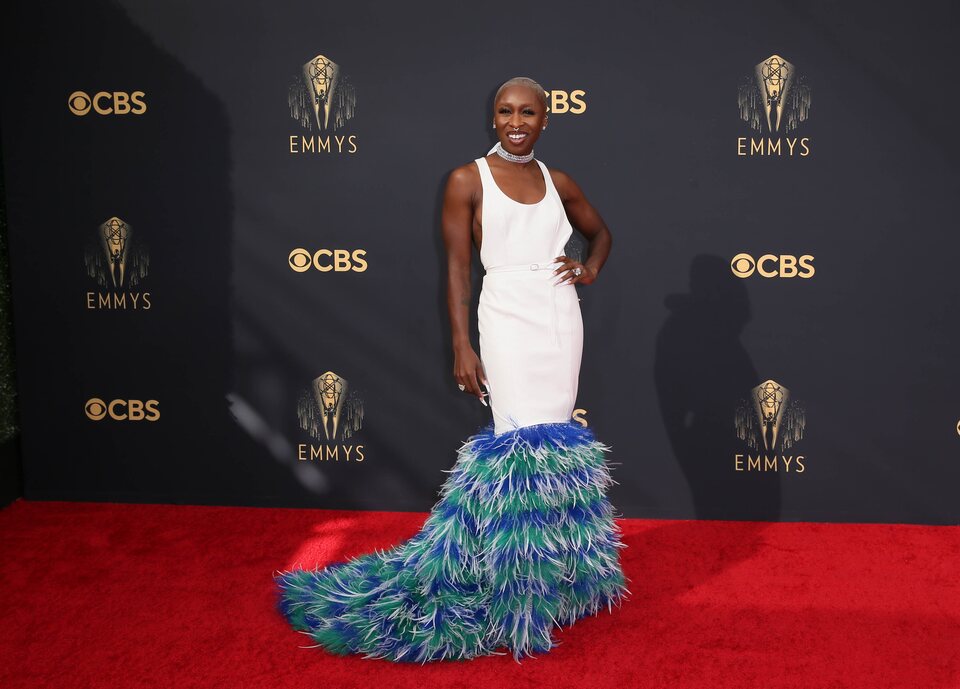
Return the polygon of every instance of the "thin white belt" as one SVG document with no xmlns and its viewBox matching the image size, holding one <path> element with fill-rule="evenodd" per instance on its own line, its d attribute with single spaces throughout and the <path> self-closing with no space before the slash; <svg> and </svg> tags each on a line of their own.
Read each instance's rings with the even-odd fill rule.
<svg viewBox="0 0 960 689">
<path fill-rule="evenodd" d="M 486 269 L 486 273 L 508 272 L 519 271 L 532 271 L 553 270 L 562 264 L 556 261 L 545 261 L 522 264 L 516 264 L 496 266 Z M 550 297 L 552 317 L 551 322 L 551 330 L 557 346 L 561 346 L 561 342 L 559 332 L 559 316 L 556 299 L 556 289 L 550 289 Z"/>
<path fill-rule="evenodd" d="M 505 265 L 497 266 L 485 269 L 487 273 L 496 272 L 519 271 L 533 271 L 550 269 L 554 269 L 562 263 L 554 261 L 545 261 L 543 262 Z"/>
</svg>

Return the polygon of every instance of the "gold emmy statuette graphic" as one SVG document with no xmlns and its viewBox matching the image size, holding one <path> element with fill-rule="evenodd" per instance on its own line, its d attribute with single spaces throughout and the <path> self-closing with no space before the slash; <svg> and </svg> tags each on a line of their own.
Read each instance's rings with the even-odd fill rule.
<svg viewBox="0 0 960 689">
<path fill-rule="evenodd" d="M 345 125 L 346 121 L 353 117 L 356 103 L 355 90 L 343 73 L 339 65 L 324 55 L 318 55 L 303 65 L 294 85 L 292 85 L 288 97 L 291 117 L 299 121 L 301 125 L 310 130 L 316 128 L 320 131 L 335 130 Z"/>
<path fill-rule="evenodd" d="M 783 417 L 790 395 L 789 390 L 772 380 L 767 380 L 751 390 L 751 395 L 760 425 L 760 429 L 765 449 L 771 450 L 775 448 Z"/>
<path fill-rule="evenodd" d="M 783 107 L 787 101 L 794 79 L 794 66 L 779 56 L 773 55 L 763 62 L 755 66 L 754 72 L 763 98 L 763 107 L 767 124 L 767 130 L 772 132 L 779 131 Z M 773 116 L 773 121 L 771 121 L 771 112 Z"/>
<path fill-rule="evenodd" d="M 738 102 L 742 119 L 758 131 L 762 130 L 762 122 L 766 123 L 766 132 L 773 133 L 782 131 L 787 133 L 809 117 L 810 99 L 810 89 L 802 83 L 794 65 L 781 56 L 774 54 L 755 65 L 751 79 L 740 87 Z"/>
<path fill-rule="evenodd" d="M 322 55 L 318 55 L 303 66 L 303 73 L 311 101 L 315 119 L 319 129 L 324 130 L 329 127 L 330 113 L 339 79 L 340 69 L 336 63 Z"/>
<path fill-rule="evenodd" d="M 311 381 L 309 386 L 301 392 L 297 405 L 297 412 L 301 428 L 317 440 L 333 443 L 347 440 L 362 428 L 364 416 L 363 403 L 356 391 L 352 389 L 345 378 L 331 371 L 327 371 Z"/>
<path fill-rule="evenodd" d="M 332 372 L 328 371 L 312 381 L 311 387 L 316 401 L 321 413 L 325 435 L 328 441 L 336 439 L 341 415 L 346 398 L 348 383 L 345 379 Z"/>
<path fill-rule="evenodd" d="M 119 288 L 123 286 L 127 267 L 129 243 L 133 229 L 124 221 L 116 217 L 112 217 L 101 225 L 99 229 L 100 243 L 105 255 L 109 272 L 114 288 Z"/>
<path fill-rule="evenodd" d="M 104 289 L 109 290 L 116 295 L 122 291 L 136 288 L 148 274 L 149 264 L 149 255 L 140 232 L 135 234 L 131 224 L 115 216 L 110 218 L 98 226 L 92 242 L 89 242 L 85 250 L 84 259 L 88 275 L 92 278 Z M 145 303 L 144 309 L 149 309 L 148 299 L 149 293 L 144 292 L 143 296 Z M 141 293 L 136 293 L 138 299 Z"/>
<path fill-rule="evenodd" d="M 774 452 L 787 450 L 802 439 L 806 425 L 805 411 L 800 403 L 793 399 L 790 391 L 778 382 L 771 379 L 761 383 L 750 391 L 748 398 L 742 400 L 737 410 L 735 424 L 738 437 L 753 449 Z"/>
</svg>

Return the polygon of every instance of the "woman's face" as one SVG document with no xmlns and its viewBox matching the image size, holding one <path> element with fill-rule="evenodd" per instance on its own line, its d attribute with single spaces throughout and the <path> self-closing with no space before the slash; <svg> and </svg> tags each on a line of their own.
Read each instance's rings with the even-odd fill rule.
<svg viewBox="0 0 960 689">
<path fill-rule="evenodd" d="M 520 84 L 504 88 L 494 106 L 494 122 L 501 145 L 505 151 L 518 155 L 525 155 L 531 151 L 547 121 L 547 114 L 545 108 L 540 102 L 534 89 Z"/>
</svg>

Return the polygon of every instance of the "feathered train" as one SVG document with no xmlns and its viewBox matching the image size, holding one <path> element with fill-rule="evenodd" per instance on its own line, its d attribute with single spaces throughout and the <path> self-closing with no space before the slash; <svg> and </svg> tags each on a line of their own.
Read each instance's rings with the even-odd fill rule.
<svg viewBox="0 0 960 689">
<path fill-rule="evenodd" d="M 605 492 L 614 481 L 603 453 L 609 450 L 588 429 L 570 421 L 529 426 L 495 436 L 492 425 L 467 440 L 458 451 L 458 459 L 440 491 L 440 497 L 418 534 L 388 550 L 370 553 L 320 569 L 278 572 L 279 609 L 292 625 L 334 654 L 360 653 L 366 657 L 415 662 L 473 658 L 506 646 L 517 660 L 556 647 L 551 631 L 607 607 L 610 611 L 630 594 L 617 549 L 625 547 Z"/>
</svg>

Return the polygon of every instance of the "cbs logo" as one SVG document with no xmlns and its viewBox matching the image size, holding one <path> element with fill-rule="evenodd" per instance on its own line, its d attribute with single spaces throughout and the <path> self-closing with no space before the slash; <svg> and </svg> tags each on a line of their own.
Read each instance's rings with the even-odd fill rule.
<svg viewBox="0 0 960 689">
<path fill-rule="evenodd" d="M 135 91 L 131 93 L 116 91 L 112 92 L 100 91 L 91 96 L 82 91 L 75 91 L 68 97 L 68 106 L 73 115 L 84 116 L 92 110 L 101 115 L 122 115 L 129 114 L 140 115 L 146 112 L 147 106 L 144 100 L 145 95 L 144 91 Z"/>
<path fill-rule="evenodd" d="M 108 416 L 112 419 L 118 421 L 157 421 L 160 417 L 159 404 L 158 400 L 129 400 L 117 399 L 107 402 L 99 398 L 90 398 L 85 405 L 85 412 L 88 418 L 94 421 L 100 421 Z"/>
<path fill-rule="evenodd" d="M 343 249 L 320 249 L 312 253 L 302 248 L 297 248 L 290 252 L 288 259 L 289 267 L 296 272 L 306 272 L 312 267 L 321 272 L 363 272 L 367 270 L 368 264 L 364 258 L 366 251 L 362 249 L 358 249 L 351 252 Z"/>
<path fill-rule="evenodd" d="M 581 89 L 577 89 L 570 92 L 559 90 L 546 91 L 549 107 L 548 112 L 552 114 L 580 114 L 584 113 L 587 107 L 586 102 L 582 99 L 585 95 L 585 91 Z"/>
<path fill-rule="evenodd" d="M 791 255 L 780 255 L 766 254 L 755 260 L 751 255 L 744 253 L 740 253 L 733 258 L 730 264 L 733 274 L 739 278 L 747 278 L 756 273 L 766 278 L 790 278 L 794 277 L 809 278 L 813 276 L 816 271 L 813 265 L 814 255 L 803 255 L 799 257 Z"/>
</svg>

